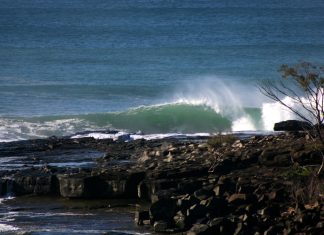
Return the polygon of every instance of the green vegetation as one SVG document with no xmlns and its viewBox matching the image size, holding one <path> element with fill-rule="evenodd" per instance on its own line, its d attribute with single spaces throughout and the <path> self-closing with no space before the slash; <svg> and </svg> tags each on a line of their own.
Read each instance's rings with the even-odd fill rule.
<svg viewBox="0 0 324 235">
<path fill-rule="evenodd" d="M 284 107 L 292 112 L 300 119 L 306 122 L 312 126 L 311 130 L 308 130 L 311 137 L 319 140 L 322 146 L 324 146 L 324 135 L 323 131 L 324 117 L 324 67 L 320 66 L 317 66 L 307 62 L 303 62 L 294 66 L 282 65 L 280 71 L 281 71 L 283 80 L 276 82 L 269 80 L 262 81 L 259 85 L 259 89 L 263 94 L 276 102 L 280 103 Z M 316 149 L 321 153 L 322 159 L 322 163 L 317 171 L 317 175 L 320 175 L 324 167 L 324 155 L 320 149 Z"/>
<path fill-rule="evenodd" d="M 209 140 L 208 138 L 207 144 L 211 147 L 216 147 L 214 148 L 220 147 L 224 144 L 232 144 L 238 139 L 235 135 L 229 134 L 226 135 L 219 134 L 212 136 Z"/>
</svg>

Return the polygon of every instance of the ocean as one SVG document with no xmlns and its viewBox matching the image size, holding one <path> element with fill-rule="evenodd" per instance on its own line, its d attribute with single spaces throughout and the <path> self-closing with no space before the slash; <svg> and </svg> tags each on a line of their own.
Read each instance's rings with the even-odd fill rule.
<svg viewBox="0 0 324 235">
<path fill-rule="evenodd" d="M 279 104 L 265 98 L 259 91 L 256 84 L 265 79 L 280 79 L 279 68 L 282 64 L 295 64 L 301 61 L 309 61 L 316 64 L 324 64 L 324 0 L 318 0 L 181 0 L 0 0 L 0 142 L 5 142 L 59 136 L 107 138 L 150 139 L 172 136 L 203 136 L 219 132 L 250 133 L 271 131 L 275 122 L 293 118 L 292 114 L 282 109 Z M 7 197 L 0 199 L 0 234 L 40 234 L 44 235 L 87 234 L 143 234 L 147 232 L 135 227 L 133 221 L 135 207 L 126 210 L 88 209 L 90 201 L 82 202 L 57 198 Z M 14 158 L 4 158 L 0 161 L 7 167 Z"/>
<path fill-rule="evenodd" d="M 256 83 L 263 79 L 280 79 L 279 68 L 281 64 L 295 64 L 301 61 L 308 61 L 321 64 L 324 60 L 324 0 L 303 0 L 254 0 L 244 1 L 238 0 L 200 1 L 192 0 L 177 1 L 169 0 L 73 0 L 69 1 L 61 0 L 0 0 L 0 142 L 54 136 L 67 136 L 82 132 L 115 130 L 143 135 L 188 134 L 272 130 L 274 122 L 291 118 L 291 114 L 282 111 L 279 105 L 268 100 L 257 90 Z"/>
</svg>

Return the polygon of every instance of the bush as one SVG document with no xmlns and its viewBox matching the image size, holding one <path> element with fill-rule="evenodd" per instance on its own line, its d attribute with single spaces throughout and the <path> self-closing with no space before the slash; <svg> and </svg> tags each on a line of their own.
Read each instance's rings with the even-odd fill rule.
<svg viewBox="0 0 324 235">
<path fill-rule="evenodd" d="M 239 139 L 235 136 L 231 134 L 225 135 L 219 134 L 214 136 L 212 136 L 209 140 L 208 138 L 207 144 L 211 147 L 220 147 L 224 144 L 232 144 Z"/>
</svg>

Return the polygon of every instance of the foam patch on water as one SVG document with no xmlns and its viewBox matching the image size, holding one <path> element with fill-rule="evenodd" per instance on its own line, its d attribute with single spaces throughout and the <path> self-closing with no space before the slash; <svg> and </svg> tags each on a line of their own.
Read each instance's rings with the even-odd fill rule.
<svg viewBox="0 0 324 235">
<path fill-rule="evenodd" d="M 20 229 L 11 225 L 5 224 L 0 223 L 0 232 L 5 232 L 16 231 Z"/>
<path fill-rule="evenodd" d="M 97 139 L 111 139 L 115 141 L 119 140 L 128 141 L 136 140 L 140 139 L 151 140 L 161 139 L 170 138 L 178 138 L 197 137 L 207 137 L 211 135 L 208 133 L 203 133 L 185 134 L 177 133 L 157 134 L 149 134 L 145 135 L 139 134 L 129 134 L 125 132 L 119 132 L 115 134 L 110 134 L 102 133 L 94 132 L 96 133 L 91 133 L 75 135 L 71 137 L 72 139 L 79 138 L 84 138 L 91 137 Z"/>
<path fill-rule="evenodd" d="M 71 135 L 80 131 L 90 130 L 94 130 L 96 127 L 92 125 L 88 122 L 84 120 L 76 118 L 70 118 L 44 121 L 31 119 L 2 118 L 0 119 L 0 142 L 9 142 L 23 140 L 39 138 L 45 138 L 56 135 L 57 136 L 67 135 Z"/>
</svg>

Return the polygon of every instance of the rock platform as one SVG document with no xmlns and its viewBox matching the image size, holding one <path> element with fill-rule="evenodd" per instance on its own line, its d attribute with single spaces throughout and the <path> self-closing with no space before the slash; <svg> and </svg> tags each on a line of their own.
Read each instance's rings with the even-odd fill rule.
<svg viewBox="0 0 324 235">
<path fill-rule="evenodd" d="M 0 143 L 0 193 L 3 197 L 11 195 L 17 196 L 30 194 L 37 195 L 53 195 L 72 199 L 77 198 L 93 199 L 130 198 L 151 202 L 150 210 L 143 209 L 136 212 L 135 221 L 139 226 L 146 226 L 156 233 L 205 234 L 324 234 L 324 178 L 312 176 L 321 163 L 321 148 L 305 134 L 296 132 L 296 133 L 252 137 L 214 145 L 210 141 L 203 139 L 188 139 L 184 140 L 168 139 L 145 141 L 118 142 L 111 140 L 96 140 L 92 138 L 73 139 L 52 137 L 48 139 L 4 143 Z"/>
</svg>

